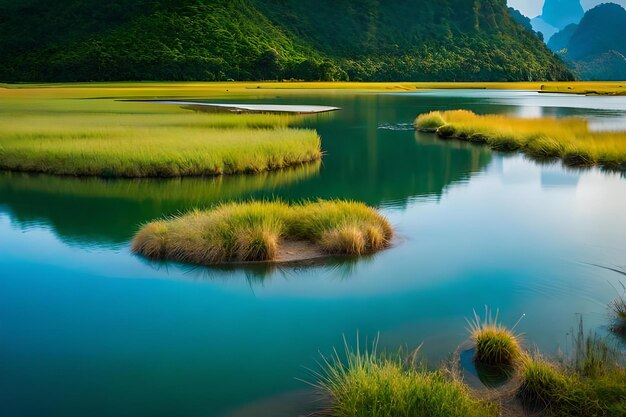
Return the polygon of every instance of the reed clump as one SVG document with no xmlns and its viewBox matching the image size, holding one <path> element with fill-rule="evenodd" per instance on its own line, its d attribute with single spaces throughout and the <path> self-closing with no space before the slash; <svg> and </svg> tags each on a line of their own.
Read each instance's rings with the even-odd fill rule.
<svg viewBox="0 0 626 417">
<path fill-rule="evenodd" d="M 387 417 L 409 416 L 414 417 L 493 417 L 501 415 L 495 404 L 473 398 L 468 388 L 461 382 L 454 379 L 448 374 L 442 371 L 429 371 L 412 360 L 408 360 L 401 353 L 384 355 L 377 352 L 377 341 L 371 348 L 361 351 L 358 346 L 354 351 L 346 345 L 344 359 L 336 352 L 330 358 L 323 358 L 322 370 L 316 374 L 318 380 L 315 385 L 332 400 L 327 414 L 334 417 L 364 417 L 368 416 Z"/>
<path fill-rule="evenodd" d="M 564 417 L 626 416 L 626 370 L 623 365 L 623 354 L 594 333 L 584 334 L 582 320 L 579 324 L 578 334 L 573 338 L 574 351 L 572 357 L 559 363 L 548 362 L 538 355 L 524 357 L 520 372 L 521 384 L 518 390 L 518 396 L 526 408 L 536 411 L 540 411 L 549 416 Z"/>
<path fill-rule="evenodd" d="M 609 304 L 609 307 L 612 317 L 613 324 L 612 322 L 611 328 L 614 332 L 624 336 L 626 335 L 626 286 L 622 283 L 620 283 L 623 293 L 618 296 L 618 297 Z"/>
<path fill-rule="evenodd" d="M 483 319 L 474 311 L 474 319 L 468 321 L 470 336 L 475 345 L 475 355 L 474 360 L 483 365 L 505 367 L 511 367 L 521 358 L 523 352 L 519 338 L 513 331 L 508 329 L 497 321 L 499 313 L 497 310 L 495 317 L 486 307 Z"/>
<path fill-rule="evenodd" d="M 454 139 L 486 144 L 495 150 L 508 152 L 520 151 L 536 159 L 560 159 L 566 164 L 572 166 L 592 166 L 597 165 L 614 170 L 626 170 L 626 132 L 591 132 L 586 121 L 578 118 L 559 119 L 555 118 L 525 119 L 499 115 L 478 115 L 468 110 L 438 111 L 418 116 L 415 122 L 416 129 L 431 130 L 436 129 L 437 135 L 443 139 Z"/>
<path fill-rule="evenodd" d="M 384 249 L 390 244 L 393 234 L 393 229 L 387 220 L 374 209 L 360 203 L 348 201 L 322 201 L 291 204 L 275 201 L 252 201 L 248 202 L 222 204 L 210 210 L 198 210 L 166 220 L 155 221 L 144 226 L 137 232 L 132 243 L 133 252 L 154 260 L 171 260 L 186 263 L 207 265 L 234 262 L 272 261 L 280 258 L 281 246 L 287 246 L 289 242 L 306 242 L 323 254 L 334 255 L 360 255 Z"/>
</svg>

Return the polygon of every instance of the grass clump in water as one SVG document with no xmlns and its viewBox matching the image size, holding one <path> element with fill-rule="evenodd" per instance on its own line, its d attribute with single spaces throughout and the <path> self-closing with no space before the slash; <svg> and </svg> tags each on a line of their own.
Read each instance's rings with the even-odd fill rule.
<svg viewBox="0 0 626 417">
<path fill-rule="evenodd" d="M 491 313 L 486 307 L 484 319 L 475 312 L 473 321 L 468 321 L 471 338 L 476 345 L 475 361 L 481 364 L 491 366 L 502 366 L 509 367 L 514 365 L 522 356 L 522 349 L 520 344 L 519 337 L 498 322 L 498 310 L 494 318 Z"/>
<path fill-rule="evenodd" d="M 592 332 L 585 336 L 581 320 L 578 333 L 574 340 L 574 353 L 571 359 L 560 364 L 551 363 L 539 357 L 524 357 L 521 373 L 521 385 L 518 391 L 518 396 L 527 408 L 537 411 L 542 411 L 544 415 L 561 417 L 626 416 L 626 370 L 623 366 L 621 354 Z"/>
<path fill-rule="evenodd" d="M 624 284 L 620 283 L 623 290 L 623 294 L 621 294 L 613 301 L 609 304 L 609 308 L 611 312 L 613 322 L 611 328 L 614 332 L 620 334 L 618 335 L 626 336 L 626 287 Z"/>
<path fill-rule="evenodd" d="M 492 403 L 475 399 L 471 396 L 468 388 L 442 371 L 429 371 L 412 360 L 406 360 L 401 353 L 389 355 L 380 355 L 377 351 L 376 341 L 372 348 L 363 352 L 357 347 L 356 352 L 346 345 L 345 360 L 336 352 L 332 357 L 323 359 L 323 369 L 318 375 L 317 385 L 332 401 L 327 414 L 334 417 L 493 417 L 500 415 L 498 407 Z"/>
<path fill-rule="evenodd" d="M 324 201 L 289 204 L 278 202 L 256 202 L 223 204 L 211 210 L 193 212 L 167 220 L 161 220 L 147 224 L 138 231 L 132 242 L 132 251 L 151 259 L 171 260 L 196 264 L 217 264 L 231 262 L 269 261 L 280 260 L 282 245 L 288 246 L 289 242 L 305 242 L 322 253 L 332 255 L 360 255 L 380 250 L 388 246 L 393 235 L 392 227 L 385 218 L 375 210 L 361 203 L 346 201 Z"/>
<path fill-rule="evenodd" d="M 428 132 L 435 132 L 439 128 L 445 125 L 446 123 L 442 116 L 440 112 L 430 112 L 432 113 L 421 114 L 415 121 L 415 126 L 418 130 Z"/>
<path fill-rule="evenodd" d="M 554 118 L 526 119 L 500 115 L 478 115 L 470 111 L 457 110 L 441 112 L 437 111 L 418 116 L 415 122 L 416 128 L 422 130 L 430 127 L 434 122 L 442 120 L 444 123 L 436 129 L 438 136 L 444 139 L 454 138 L 477 143 L 485 143 L 495 150 L 504 151 L 519 151 L 538 159 L 560 158 L 566 165 L 577 166 L 588 166 L 599 165 L 608 169 L 626 170 L 626 132 L 590 132 L 587 122 L 583 119 L 573 118 L 558 119 Z"/>
</svg>

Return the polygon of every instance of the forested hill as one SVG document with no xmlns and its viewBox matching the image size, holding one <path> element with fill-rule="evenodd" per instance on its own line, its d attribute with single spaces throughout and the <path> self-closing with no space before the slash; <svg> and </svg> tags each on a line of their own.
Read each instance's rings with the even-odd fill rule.
<svg viewBox="0 0 626 417">
<path fill-rule="evenodd" d="M 245 80 L 280 79 L 332 80 L 497 81 L 571 79 L 571 74 L 537 37 L 510 17 L 504 0 L 263 0 L 0 0 L 0 82 L 47 81 L 132 80 Z"/>
</svg>

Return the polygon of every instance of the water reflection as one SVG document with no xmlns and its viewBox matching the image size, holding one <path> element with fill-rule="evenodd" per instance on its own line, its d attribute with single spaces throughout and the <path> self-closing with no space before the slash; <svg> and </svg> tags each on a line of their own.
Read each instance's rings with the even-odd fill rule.
<svg viewBox="0 0 626 417">
<path fill-rule="evenodd" d="M 174 214 L 197 207 L 207 207 L 224 200 L 245 199 L 261 191 L 268 195 L 281 187 L 299 182 L 318 174 L 321 164 L 314 163 L 280 172 L 273 172 L 256 175 L 227 176 L 212 178 L 192 178 L 157 180 L 153 179 L 120 180 L 108 180 L 96 178 L 79 178 L 0 172 L 0 212 L 7 212 L 16 224 L 23 228 L 35 225 L 48 225 L 66 242 L 77 245 L 114 245 L 127 242 L 139 225 L 155 218 Z"/>
<path fill-rule="evenodd" d="M 364 265 L 373 261 L 377 254 L 356 257 L 345 256 L 341 257 L 327 257 L 302 261 L 298 261 L 280 264 L 263 262 L 238 264 L 236 263 L 210 266 L 198 265 L 186 265 L 168 261 L 155 261 L 137 257 L 145 265 L 156 271 L 163 271 L 169 274 L 169 271 L 175 271 L 183 274 L 172 274 L 187 279 L 198 281 L 227 281 L 243 276 L 250 286 L 261 286 L 274 279 L 296 279 L 304 272 L 330 275 L 339 280 L 349 279 L 355 273 L 357 264 Z"/>
<path fill-rule="evenodd" d="M 235 199 L 258 198 L 279 198 L 289 201 L 322 198 L 339 198 L 354 199 L 376 206 L 403 208 L 416 197 L 425 196 L 439 198 L 450 185 L 465 182 L 471 175 L 484 169 L 492 159 L 492 153 L 487 148 L 439 141 L 434 135 L 415 133 L 411 123 L 420 106 L 431 106 L 427 103 L 399 102 L 392 97 L 377 95 L 363 95 L 354 97 L 320 97 L 318 104 L 332 104 L 345 108 L 341 112 L 304 118 L 305 125 L 316 128 L 322 136 L 322 145 L 325 155 L 322 162 L 295 169 L 258 175 L 211 178 L 119 180 L 64 178 L 39 175 L 0 173 L 0 210 L 9 213 L 13 221 L 22 228 L 34 225 L 49 225 L 64 241 L 76 245 L 116 246 L 126 243 L 140 224 L 155 218 Z M 308 102 L 311 98 L 289 97 L 289 103 Z M 384 126 L 403 127 L 388 130 Z M 268 100 L 280 103 L 286 99 Z"/>
</svg>

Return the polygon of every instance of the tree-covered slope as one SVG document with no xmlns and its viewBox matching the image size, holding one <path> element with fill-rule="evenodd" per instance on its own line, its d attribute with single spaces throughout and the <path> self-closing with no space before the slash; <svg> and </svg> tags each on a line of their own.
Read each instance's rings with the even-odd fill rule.
<svg viewBox="0 0 626 417">
<path fill-rule="evenodd" d="M 4 57 L 0 69 L 0 81 L 167 80 L 236 80 L 296 78 L 310 80 L 476 80 L 538 80 L 569 79 L 571 74 L 537 37 L 510 17 L 504 0 L 443 0 L 436 2 L 421 0 L 184 0 L 25 0 L 19 1 L 0 0 L 0 53 Z"/>
</svg>

